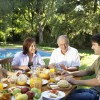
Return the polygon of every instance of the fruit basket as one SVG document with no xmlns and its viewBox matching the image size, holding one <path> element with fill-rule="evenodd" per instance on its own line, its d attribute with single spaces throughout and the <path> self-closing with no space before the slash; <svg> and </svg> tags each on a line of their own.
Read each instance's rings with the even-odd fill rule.
<svg viewBox="0 0 100 100">
<path fill-rule="evenodd" d="M 39 89 L 35 88 L 30 88 L 26 86 L 15 86 L 17 87 L 12 87 L 7 90 L 12 94 L 12 99 L 10 100 L 28 100 L 39 99 L 41 96 L 41 91 Z"/>
</svg>

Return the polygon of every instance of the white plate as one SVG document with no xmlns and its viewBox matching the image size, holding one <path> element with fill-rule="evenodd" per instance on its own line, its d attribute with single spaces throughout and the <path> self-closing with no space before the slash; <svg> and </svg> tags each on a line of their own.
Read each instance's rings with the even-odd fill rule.
<svg viewBox="0 0 100 100">
<path fill-rule="evenodd" d="M 58 91 L 59 96 L 58 94 L 57 98 L 50 98 L 49 96 L 49 92 L 50 94 L 49 89 L 48 91 L 44 91 L 42 94 L 42 98 L 44 98 L 44 100 L 46 99 L 51 100 L 59 100 L 63 98 L 64 96 L 65 98 L 65 93 L 61 91 Z"/>
<path fill-rule="evenodd" d="M 48 83 L 48 80 L 44 79 L 42 79 L 42 85 L 44 85 Z M 29 85 L 30 84 L 30 80 L 27 80 L 27 84 Z"/>
<path fill-rule="evenodd" d="M 8 86 L 8 84 L 3 83 L 3 86 L 4 88 Z"/>
<path fill-rule="evenodd" d="M 55 78 L 57 80 L 55 81 L 60 81 L 61 78 L 59 76 Z"/>
</svg>

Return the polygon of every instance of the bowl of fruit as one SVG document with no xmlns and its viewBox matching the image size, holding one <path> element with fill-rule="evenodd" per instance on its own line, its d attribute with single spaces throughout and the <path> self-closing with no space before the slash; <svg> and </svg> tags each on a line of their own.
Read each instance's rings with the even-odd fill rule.
<svg viewBox="0 0 100 100">
<path fill-rule="evenodd" d="M 35 88 L 31 88 L 24 86 L 15 86 L 17 87 L 13 87 L 9 88 L 9 92 L 13 95 L 11 100 L 36 100 L 40 98 L 41 96 L 41 91 L 39 89 Z"/>
</svg>

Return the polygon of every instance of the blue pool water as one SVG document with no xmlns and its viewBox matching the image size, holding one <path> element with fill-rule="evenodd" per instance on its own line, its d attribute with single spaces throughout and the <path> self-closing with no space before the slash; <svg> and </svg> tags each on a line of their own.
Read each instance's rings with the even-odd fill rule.
<svg viewBox="0 0 100 100">
<path fill-rule="evenodd" d="M 0 59 L 3 59 L 8 57 L 12 57 L 18 52 L 23 50 L 21 49 L 0 49 Z M 50 57 L 51 55 L 52 54 L 44 51 L 39 50 L 38 53 L 43 57 Z"/>
</svg>

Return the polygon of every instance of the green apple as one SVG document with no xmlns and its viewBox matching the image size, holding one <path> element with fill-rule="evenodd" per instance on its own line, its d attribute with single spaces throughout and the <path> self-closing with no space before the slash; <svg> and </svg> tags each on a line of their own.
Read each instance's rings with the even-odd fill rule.
<svg viewBox="0 0 100 100">
<path fill-rule="evenodd" d="M 28 98 L 27 94 L 19 94 L 16 98 L 15 96 L 15 100 L 28 100 Z"/>
<path fill-rule="evenodd" d="M 41 93 L 39 92 L 37 93 L 35 93 L 35 98 L 39 99 L 41 97 Z"/>
<path fill-rule="evenodd" d="M 21 93 L 21 89 L 17 88 L 15 88 L 12 93 L 14 96 L 18 93 Z"/>
<path fill-rule="evenodd" d="M 23 93 L 16 93 L 15 96 L 15 98 L 21 94 Z"/>
<path fill-rule="evenodd" d="M 41 91 L 37 88 L 32 88 L 31 91 L 35 93 L 39 92 Z"/>
<path fill-rule="evenodd" d="M 33 98 L 33 100 L 39 100 L 37 98 Z"/>
<path fill-rule="evenodd" d="M 41 91 L 40 90 L 36 88 L 32 88 L 31 91 L 35 93 L 35 98 L 38 99 L 41 97 Z"/>
</svg>

